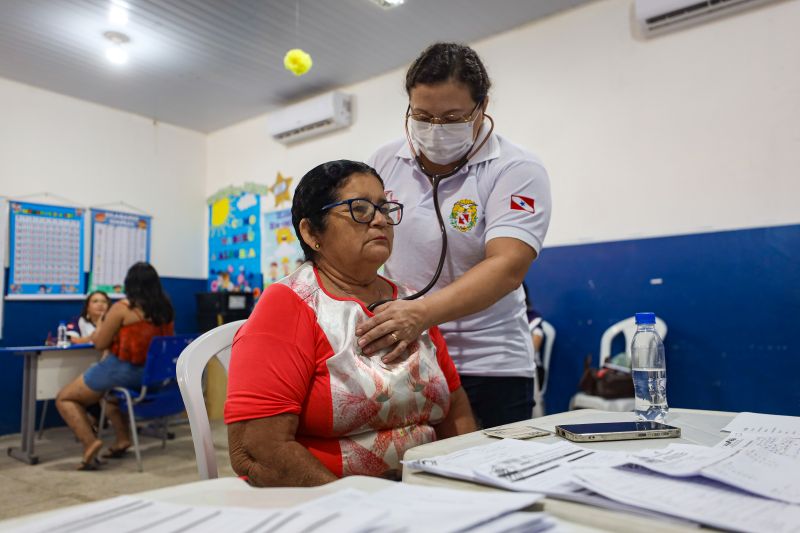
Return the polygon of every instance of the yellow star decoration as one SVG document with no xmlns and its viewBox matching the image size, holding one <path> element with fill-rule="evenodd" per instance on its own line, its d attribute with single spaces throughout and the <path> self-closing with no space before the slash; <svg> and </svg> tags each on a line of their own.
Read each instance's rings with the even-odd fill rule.
<svg viewBox="0 0 800 533">
<path fill-rule="evenodd" d="M 269 189 L 275 196 L 275 207 L 279 206 L 284 202 L 290 202 L 291 200 L 290 186 L 293 179 L 292 177 L 284 177 L 279 171 L 276 180 L 274 184 Z"/>
</svg>

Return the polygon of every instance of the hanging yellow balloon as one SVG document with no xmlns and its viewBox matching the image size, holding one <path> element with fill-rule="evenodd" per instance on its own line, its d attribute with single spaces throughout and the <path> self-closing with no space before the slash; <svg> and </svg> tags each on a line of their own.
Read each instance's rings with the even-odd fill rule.
<svg viewBox="0 0 800 533">
<path fill-rule="evenodd" d="M 286 69 L 292 72 L 297 76 L 300 76 L 306 73 L 311 68 L 313 63 L 310 55 L 301 49 L 296 48 L 288 51 L 284 57 L 284 65 Z"/>
</svg>

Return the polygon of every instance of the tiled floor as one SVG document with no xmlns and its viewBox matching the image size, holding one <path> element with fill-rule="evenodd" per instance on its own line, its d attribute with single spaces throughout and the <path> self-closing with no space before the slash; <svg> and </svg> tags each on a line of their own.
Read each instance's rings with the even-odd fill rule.
<svg viewBox="0 0 800 533">
<path fill-rule="evenodd" d="M 165 448 L 161 449 L 161 441 L 150 437 L 141 437 L 144 472 L 139 473 L 133 451 L 121 459 L 111 459 L 97 471 L 83 472 L 75 470 L 80 460 L 81 448 L 67 428 L 55 428 L 46 430 L 41 441 L 36 441 L 35 446 L 40 463 L 33 466 L 22 463 L 4 453 L 11 446 L 19 446 L 20 434 L 0 436 L 0 519 L 8 518 L 106 498 L 174 485 L 198 480 L 193 446 L 189 426 L 185 424 L 169 428 L 175 433 L 175 440 L 168 440 Z M 234 475 L 228 459 L 226 427 L 221 422 L 213 425 L 214 440 L 221 477 Z M 110 445 L 112 439 L 109 433 L 104 439 Z"/>
</svg>

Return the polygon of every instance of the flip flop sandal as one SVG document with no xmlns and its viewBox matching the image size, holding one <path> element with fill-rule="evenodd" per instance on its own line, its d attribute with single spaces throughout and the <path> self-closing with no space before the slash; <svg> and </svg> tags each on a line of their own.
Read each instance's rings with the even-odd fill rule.
<svg viewBox="0 0 800 533">
<path fill-rule="evenodd" d="M 122 448 L 118 449 L 110 447 L 107 452 L 103 453 L 102 456 L 104 458 L 112 458 L 116 459 L 123 458 L 127 453 L 129 448 Z"/>
<path fill-rule="evenodd" d="M 98 470 L 98 465 L 95 460 L 92 460 L 88 462 L 82 461 L 81 462 L 77 469 L 79 471 L 93 471 Z"/>
</svg>

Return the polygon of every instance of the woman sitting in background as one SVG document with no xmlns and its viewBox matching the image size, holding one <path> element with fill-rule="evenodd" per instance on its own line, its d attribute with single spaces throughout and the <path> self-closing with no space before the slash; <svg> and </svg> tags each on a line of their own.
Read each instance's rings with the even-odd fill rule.
<svg viewBox="0 0 800 533">
<path fill-rule="evenodd" d="M 101 350 L 108 348 L 109 352 L 103 358 L 59 392 L 56 405 L 62 417 L 84 447 L 83 458 L 78 470 L 95 470 L 97 465 L 96 457 L 103 445 L 92 430 L 86 411 L 86 407 L 98 402 L 107 390 L 116 387 L 139 387 L 150 342 L 154 336 L 174 334 L 174 311 L 169 299 L 164 292 L 156 270 L 148 263 L 140 262 L 132 266 L 127 273 L 124 284 L 126 298 L 114 304 L 99 324 L 93 335 L 94 346 Z M 116 440 L 104 457 L 122 457 L 131 443 L 129 430 L 117 405 L 109 401 L 106 410 L 110 421 L 115 430 Z"/>
<path fill-rule="evenodd" d="M 390 257 L 394 225 L 400 223 L 403 205 L 386 200 L 382 179 L 366 164 L 341 160 L 320 165 L 304 175 L 295 192 L 291 217 L 307 261 L 292 274 L 267 288 L 246 324 L 237 333 L 232 348 L 225 413 L 232 466 L 237 474 L 247 476 L 255 486 L 308 486 L 324 484 L 345 475 L 397 476 L 404 451 L 419 444 L 476 430 L 466 395 L 440 332 L 435 327 L 423 333 L 401 358 L 386 365 L 380 358 L 361 355 L 355 334 L 356 325 L 374 315 L 366 307 L 373 302 L 408 295 L 410 291 L 377 274 L 378 268 Z"/>
<path fill-rule="evenodd" d="M 68 324 L 68 335 L 72 343 L 76 344 L 93 342 L 93 334 L 96 330 L 97 326 L 109 307 L 111 302 L 107 294 L 103 291 L 98 290 L 89 294 L 84 303 L 83 308 L 76 322 Z"/>
</svg>

